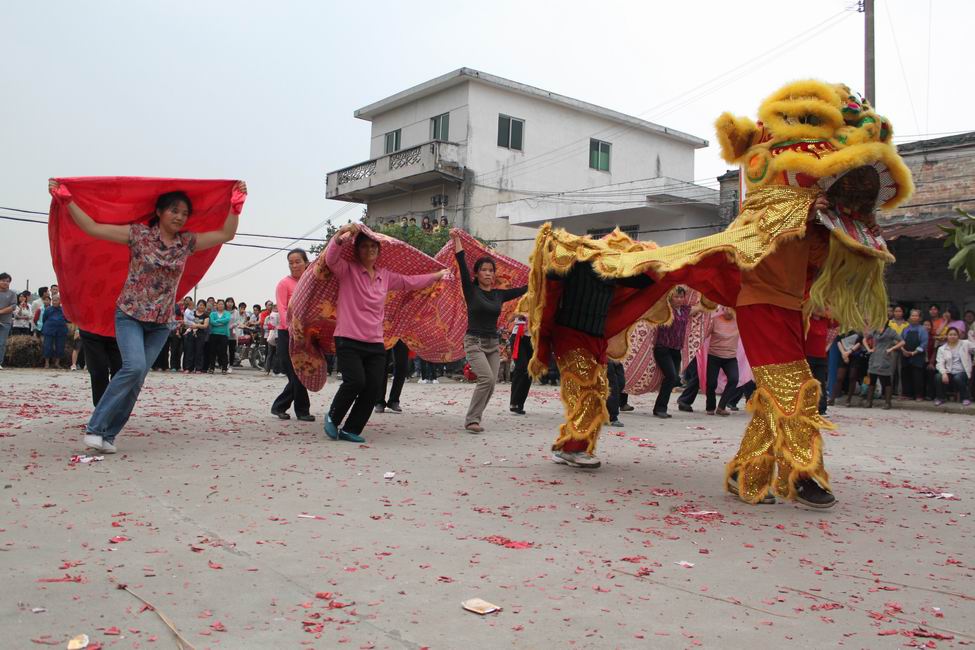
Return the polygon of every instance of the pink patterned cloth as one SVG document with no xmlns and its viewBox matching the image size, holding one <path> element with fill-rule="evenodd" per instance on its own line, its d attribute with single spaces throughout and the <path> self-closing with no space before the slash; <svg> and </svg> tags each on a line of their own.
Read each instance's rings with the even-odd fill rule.
<svg viewBox="0 0 975 650">
<path fill-rule="evenodd" d="M 404 275 L 429 274 L 446 267 L 453 270 L 453 275 L 425 289 L 414 291 L 391 291 L 387 295 L 383 328 L 384 344 L 388 350 L 401 338 L 419 357 L 432 362 L 448 362 L 464 357 L 463 337 L 467 327 L 467 312 L 451 242 L 444 246 L 434 259 L 403 242 L 360 226 L 361 231 L 382 244 L 377 266 Z M 324 356 L 335 352 L 334 333 L 339 281 L 320 255 L 309 267 L 300 280 L 289 305 L 290 352 L 296 373 L 308 390 L 319 391 L 326 383 L 327 371 Z M 506 288 L 527 284 L 528 266 L 486 248 L 466 233 L 461 234 L 471 272 L 473 264 L 479 257 L 489 255 L 496 260 L 497 287 Z M 504 323 L 516 307 L 513 301 L 507 304 L 498 322 Z M 352 261 L 354 253 L 353 246 L 344 246 L 343 258 Z"/>
</svg>

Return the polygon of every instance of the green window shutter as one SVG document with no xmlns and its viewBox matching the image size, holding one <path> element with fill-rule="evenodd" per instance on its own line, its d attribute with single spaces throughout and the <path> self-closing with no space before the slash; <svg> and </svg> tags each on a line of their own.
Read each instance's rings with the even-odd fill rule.
<svg viewBox="0 0 975 650">
<path fill-rule="evenodd" d="M 523 150 L 523 138 L 524 122 L 520 120 L 511 120 L 511 148 L 517 150 Z"/>
<path fill-rule="evenodd" d="M 449 113 L 446 113 L 441 116 L 440 135 L 440 139 L 445 141 L 449 140 Z"/>
<path fill-rule="evenodd" d="M 510 125 L 511 121 L 510 118 L 503 116 L 499 116 L 498 135 L 498 146 L 509 148 L 510 144 Z"/>
<path fill-rule="evenodd" d="M 598 169 L 599 159 L 599 142 L 594 139 L 590 139 L 590 149 L 589 166 L 594 169 Z"/>
</svg>

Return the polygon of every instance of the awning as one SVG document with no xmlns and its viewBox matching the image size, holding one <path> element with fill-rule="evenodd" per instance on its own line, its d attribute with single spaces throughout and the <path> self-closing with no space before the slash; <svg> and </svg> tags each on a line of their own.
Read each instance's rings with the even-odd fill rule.
<svg viewBox="0 0 975 650">
<path fill-rule="evenodd" d="M 886 241 L 892 241 L 903 237 L 917 239 L 942 239 L 946 237 L 946 233 L 939 226 L 949 226 L 952 218 L 940 218 L 927 221 L 886 226 L 882 226 L 882 234 Z"/>
</svg>

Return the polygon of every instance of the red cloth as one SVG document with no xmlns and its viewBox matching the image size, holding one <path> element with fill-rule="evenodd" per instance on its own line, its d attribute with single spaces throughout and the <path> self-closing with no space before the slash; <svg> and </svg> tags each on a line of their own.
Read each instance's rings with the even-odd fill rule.
<svg viewBox="0 0 975 650">
<path fill-rule="evenodd" d="M 153 217 L 156 200 L 163 193 L 179 190 L 188 194 L 194 210 L 185 229 L 197 233 L 221 229 L 231 209 L 239 214 L 246 196 L 234 190 L 237 180 L 199 180 L 120 177 L 57 178 L 61 185 L 58 195 L 52 198 L 49 219 L 49 238 L 54 269 L 57 276 L 65 316 L 83 330 L 106 336 L 115 336 L 114 317 L 116 300 L 126 280 L 129 263 L 129 250 L 127 246 L 90 237 L 81 231 L 68 212 L 67 206 L 72 200 L 96 222 L 119 225 L 146 223 Z M 200 281 L 219 252 L 219 246 L 190 255 L 177 290 L 176 300 Z"/>
<path fill-rule="evenodd" d="M 740 335 L 749 363 L 754 367 L 805 360 L 805 340 L 803 334 L 803 321 L 801 311 L 788 309 L 770 304 L 753 304 L 738 307 L 736 311 L 739 322 Z"/>
<path fill-rule="evenodd" d="M 830 319 L 812 315 L 809 321 L 809 328 L 806 335 L 805 342 L 805 353 L 806 357 L 821 358 L 827 357 L 827 344 L 829 331 L 837 326 L 836 322 Z"/>
</svg>

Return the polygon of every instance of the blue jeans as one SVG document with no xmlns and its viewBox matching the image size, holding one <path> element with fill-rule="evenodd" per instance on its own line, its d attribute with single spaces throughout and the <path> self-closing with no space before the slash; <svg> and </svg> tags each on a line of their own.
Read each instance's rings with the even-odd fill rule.
<svg viewBox="0 0 975 650">
<path fill-rule="evenodd" d="M 834 340 L 828 349 L 827 374 L 827 380 L 825 388 L 825 393 L 828 399 L 834 395 L 834 388 L 836 381 L 839 367 L 842 365 L 842 355 L 840 351 L 836 340 Z"/>
<path fill-rule="evenodd" d="M 136 402 L 147 374 L 171 332 L 167 324 L 141 322 L 116 309 L 115 317 L 116 337 L 122 360 L 122 367 L 113 377 L 91 416 L 86 428 L 87 433 L 100 436 L 111 443 L 127 422 Z"/>
<path fill-rule="evenodd" d="M 5 356 L 7 341 L 12 325 L 5 323 L 0 323 L 0 366 L 2 366 Z"/>
</svg>

